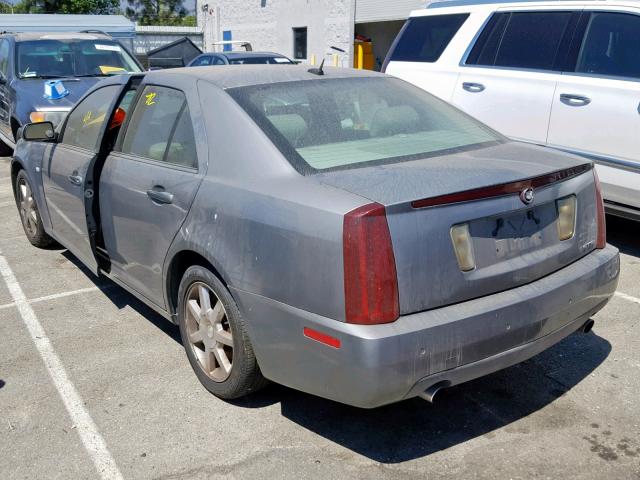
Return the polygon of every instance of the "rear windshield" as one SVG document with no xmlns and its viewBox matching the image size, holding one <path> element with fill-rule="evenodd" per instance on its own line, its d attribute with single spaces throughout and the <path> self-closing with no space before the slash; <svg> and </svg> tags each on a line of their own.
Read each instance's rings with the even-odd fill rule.
<svg viewBox="0 0 640 480">
<path fill-rule="evenodd" d="M 228 59 L 230 64 L 292 64 L 293 62 L 286 57 L 266 56 L 253 56 L 249 57 L 239 57 L 241 58 L 233 57 Z"/>
<path fill-rule="evenodd" d="M 465 14 L 453 14 L 449 15 L 436 15 L 410 18 L 399 34 L 390 57 L 390 61 L 427 62 L 436 62 L 469 15 Z"/>
<path fill-rule="evenodd" d="M 102 40 L 37 40 L 17 43 L 16 52 L 16 74 L 21 78 L 51 78 L 75 76 L 103 76 L 120 73 L 141 71 L 138 65 L 128 53 L 117 42 Z"/>
<path fill-rule="evenodd" d="M 235 88 L 228 91 L 256 122 L 298 171 L 302 174 L 375 164 L 395 163 L 490 145 L 503 141 L 502 137 L 477 121 L 435 97 L 401 80 L 389 77 L 360 78 L 330 79 L 290 82 Z"/>
</svg>

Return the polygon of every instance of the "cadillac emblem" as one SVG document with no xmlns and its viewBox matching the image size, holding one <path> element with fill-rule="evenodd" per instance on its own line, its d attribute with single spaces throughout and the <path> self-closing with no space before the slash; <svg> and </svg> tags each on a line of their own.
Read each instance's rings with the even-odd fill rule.
<svg viewBox="0 0 640 480">
<path fill-rule="evenodd" d="M 527 205 L 532 203 L 534 199 L 534 192 L 533 188 L 529 187 L 521 191 L 520 195 L 519 196 L 522 202 Z"/>
</svg>

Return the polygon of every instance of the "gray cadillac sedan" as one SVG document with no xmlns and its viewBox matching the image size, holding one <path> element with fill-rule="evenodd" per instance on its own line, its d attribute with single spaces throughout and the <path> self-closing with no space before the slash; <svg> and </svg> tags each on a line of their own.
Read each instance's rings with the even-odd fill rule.
<svg viewBox="0 0 640 480">
<path fill-rule="evenodd" d="M 591 316 L 605 305 L 617 287 L 619 268 L 618 250 L 606 244 L 605 220 L 599 184 L 591 163 L 577 157 L 508 140 L 459 111 L 403 81 L 380 74 L 342 69 L 308 70 L 302 66 L 277 66 L 178 69 L 115 77 L 102 81 L 77 104 L 61 125 L 29 124 L 24 128 L 11 165 L 16 201 L 28 239 L 39 248 L 59 241 L 96 274 L 106 275 L 179 326 L 189 362 L 203 385 L 215 395 L 229 400 L 259 389 L 267 379 L 339 402 L 369 408 L 418 396 L 431 399 L 439 389 L 470 380 L 527 359 L 575 331 L 592 327 Z"/>
</svg>

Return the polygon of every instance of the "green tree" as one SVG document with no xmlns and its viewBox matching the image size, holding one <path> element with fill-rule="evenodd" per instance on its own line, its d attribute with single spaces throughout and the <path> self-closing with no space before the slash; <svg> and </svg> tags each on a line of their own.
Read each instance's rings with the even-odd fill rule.
<svg viewBox="0 0 640 480">
<path fill-rule="evenodd" d="M 183 0 L 128 0 L 128 6 L 126 9 L 126 15 L 132 20 L 137 22 L 141 25 L 183 25 L 187 12 L 183 5 Z"/>
<path fill-rule="evenodd" d="M 25 13 L 46 13 L 69 14 L 117 14 L 120 10 L 120 5 L 119 0 L 24 0 L 15 6 Z"/>
</svg>

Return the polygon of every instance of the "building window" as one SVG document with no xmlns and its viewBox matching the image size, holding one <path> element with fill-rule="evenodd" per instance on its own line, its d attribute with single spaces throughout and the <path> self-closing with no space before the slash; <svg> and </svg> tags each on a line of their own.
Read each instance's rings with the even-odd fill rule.
<svg viewBox="0 0 640 480">
<path fill-rule="evenodd" d="M 299 27 L 297 28 L 293 28 L 293 39 L 294 43 L 293 54 L 294 59 L 307 59 L 307 27 Z"/>
</svg>

